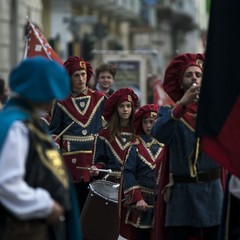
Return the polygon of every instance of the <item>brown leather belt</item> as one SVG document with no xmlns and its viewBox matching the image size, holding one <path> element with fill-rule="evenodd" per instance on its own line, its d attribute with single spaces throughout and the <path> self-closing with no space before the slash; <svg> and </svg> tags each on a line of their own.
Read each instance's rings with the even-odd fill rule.
<svg viewBox="0 0 240 240">
<path fill-rule="evenodd" d="M 198 172 L 197 176 L 196 177 L 192 177 L 189 175 L 173 175 L 174 184 L 175 183 L 193 183 L 210 182 L 216 180 L 220 178 L 220 169 L 218 168 L 219 169 L 209 170 L 211 171 Z"/>
</svg>

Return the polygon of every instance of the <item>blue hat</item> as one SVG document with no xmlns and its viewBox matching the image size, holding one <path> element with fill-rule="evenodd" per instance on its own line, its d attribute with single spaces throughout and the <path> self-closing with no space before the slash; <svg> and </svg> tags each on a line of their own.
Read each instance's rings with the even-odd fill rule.
<svg viewBox="0 0 240 240">
<path fill-rule="evenodd" d="M 16 93 L 25 98 L 34 102 L 46 102 L 55 99 L 62 100 L 68 96 L 70 92 L 70 81 L 69 76 L 66 70 L 58 63 L 50 60 L 40 56 L 29 58 L 24 60 L 15 68 L 11 71 L 9 79 L 9 85 L 11 90 Z"/>
</svg>

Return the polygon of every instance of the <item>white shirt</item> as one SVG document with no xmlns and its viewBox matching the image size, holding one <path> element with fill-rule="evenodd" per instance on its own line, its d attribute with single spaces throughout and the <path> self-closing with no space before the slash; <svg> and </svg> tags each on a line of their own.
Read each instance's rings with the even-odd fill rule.
<svg viewBox="0 0 240 240">
<path fill-rule="evenodd" d="M 19 121 L 15 121 L 10 128 L 0 153 L 0 201 L 4 207 L 10 211 L 14 215 L 18 218 L 24 220 L 35 218 L 45 218 L 51 213 L 53 206 L 54 202 L 50 195 L 46 190 L 39 188 L 35 189 L 31 187 L 24 181 L 26 160 L 29 149 L 29 145 L 28 130 L 24 124 Z"/>
<path fill-rule="evenodd" d="M 240 199 L 240 179 L 237 177 L 233 175 L 230 177 L 229 184 L 229 192 L 234 196 L 239 199 Z"/>
</svg>

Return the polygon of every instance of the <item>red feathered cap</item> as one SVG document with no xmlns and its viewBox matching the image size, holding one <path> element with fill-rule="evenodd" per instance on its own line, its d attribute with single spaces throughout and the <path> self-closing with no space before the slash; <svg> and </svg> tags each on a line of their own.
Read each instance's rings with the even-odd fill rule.
<svg viewBox="0 0 240 240">
<path fill-rule="evenodd" d="M 163 87 L 164 89 L 174 102 L 178 101 L 184 95 L 184 91 L 181 88 L 182 81 L 184 73 L 188 67 L 193 66 L 197 66 L 201 69 L 203 69 L 204 54 L 199 54 L 187 53 L 185 54 L 177 55 L 171 62 L 167 68 L 165 72 Z"/>
<path fill-rule="evenodd" d="M 135 129 L 136 134 L 141 134 L 142 130 L 143 132 L 142 125 L 142 119 L 151 118 L 156 118 L 157 116 L 158 111 L 159 107 L 157 104 L 148 104 L 139 108 L 139 110 L 135 113 L 132 124 L 134 129 Z"/>
<path fill-rule="evenodd" d="M 135 108 L 137 107 L 138 99 L 137 95 L 134 92 L 131 88 L 122 88 L 117 90 L 105 101 L 103 112 L 103 114 L 104 118 L 108 121 L 110 120 L 115 109 L 117 109 L 117 106 L 123 102 L 126 101 L 130 101 Z"/>
<path fill-rule="evenodd" d="M 80 70 L 85 69 L 87 73 L 87 82 L 91 79 L 93 72 L 93 70 L 91 64 L 89 62 L 85 61 L 81 58 L 77 56 L 71 56 L 64 62 L 64 66 L 68 72 L 71 78 L 73 74 L 76 71 Z"/>
</svg>

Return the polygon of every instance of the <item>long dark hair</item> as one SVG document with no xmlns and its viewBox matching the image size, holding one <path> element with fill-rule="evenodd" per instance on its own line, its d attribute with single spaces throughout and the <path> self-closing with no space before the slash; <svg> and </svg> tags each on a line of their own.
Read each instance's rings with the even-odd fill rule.
<svg viewBox="0 0 240 240">
<path fill-rule="evenodd" d="M 110 141 L 113 141 L 115 138 L 116 137 L 119 139 L 121 139 L 121 131 L 120 118 L 118 112 L 118 108 L 116 108 L 113 113 L 111 118 L 107 125 L 108 127 L 111 138 Z M 131 130 L 132 134 L 130 141 L 134 139 L 135 137 L 135 132 L 133 127 L 132 126 L 132 122 L 134 115 L 135 110 L 134 106 L 132 106 L 132 110 L 131 114 L 129 118 L 129 122 L 128 124 Z"/>
</svg>

